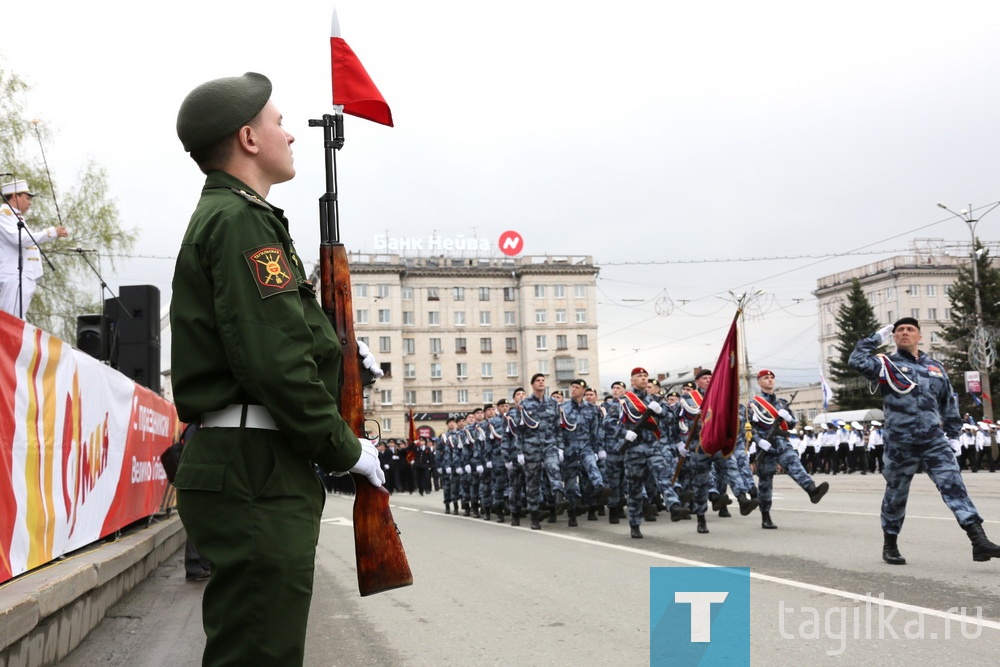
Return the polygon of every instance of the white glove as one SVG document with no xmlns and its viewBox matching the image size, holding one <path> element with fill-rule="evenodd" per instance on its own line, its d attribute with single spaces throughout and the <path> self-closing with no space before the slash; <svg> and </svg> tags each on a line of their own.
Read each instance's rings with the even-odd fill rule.
<svg viewBox="0 0 1000 667">
<path fill-rule="evenodd" d="M 493 466 L 492 461 L 487 461 L 485 467 L 488 469 L 492 469 Z"/>
<path fill-rule="evenodd" d="M 361 453 L 358 462 L 348 472 L 355 473 L 365 476 L 374 487 L 378 487 L 382 486 L 385 480 L 385 475 L 378 463 L 378 452 L 373 441 L 363 438 L 359 438 L 361 445 Z"/>
<path fill-rule="evenodd" d="M 677 445 L 680 456 L 684 457 L 688 456 L 688 448 L 684 442 L 681 442 Z"/>
<path fill-rule="evenodd" d="M 564 461 L 564 450 L 562 449 L 557 449 L 558 459 L 560 463 Z"/>
<path fill-rule="evenodd" d="M 442 467 L 441 469 L 440 467 L 436 469 L 438 474 L 442 474 Z"/>
<path fill-rule="evenodd" d="M 393 455 L 392 458 L 393 461 L 399 460 L 400 457 L 397 455 Z"/>
<path fill-rule="evenodd" d="M 769 451 L 772 447 L 771 443 L 764 439 L 758 439 L 756 443 L 757 447 L 762 451 Z"/>
<path fill-rule="evenodd" d="M 481 465 L 477 465 L 476 468 L 476 472 L 479 474 L 483 474 L 485 470 L 483 466 Z"/>
<path fill-rule="evenodd" d="M 949 444 L 957 458 L 960 455 L 962 447 L 958 439 L 950 439 Z"/>
<path fill-rule="evenodd" d="M 465 467 L 465 472 L 469 474 L 471 474 L 472 469 L 470 464 L 466 464 Z"/>
<path fill-rule="evenodd" d="M 464 472 L 462 466 L 456 466 L 454 472 L 458 475 L 462 475 Z"/>
<path fill-rule="evenodd" d="M 651 401 L 647 406 L 649 410 L 658 415 L 662 413 L 663 409 L 661 405 L 656 401 Z"/>
<path fill-rule="evenodd" d="M 886 344 L 892 337 L 894 325 L 890 324 L 879 329 L 876 333 L 880 338 L 882 345 Z"/>
<path fill-rule="evenodd" d="M 446 467 L 445 469 L 445 473 L 448 474 L 452 474 L 453 471 L 451 467 Z"/>
<path fill-rule="evenodd" d="M 517 463 L 522 466 L 525 465 L 525 458 L 523 454 L 522 453 L 518 453 L 516 457 Z"/>
<path fill-rule="evenodd" d="M 601 449 L 597 453 L 598 460 L 605 460 L 607 456 L 607 454 L 605 450 Z"/>
<path fill-rule="evenodd" d="M 624 436 L 625 440 L 629 442 L 633 442 L 637 439 L 637 435 L 635 431 L 630 430 L 626 431 Z"/>
<path fill-rule="evenodd" d="M 388 464 L 384 464 L 383 467 L 385 470 L 389 470 L 390 469 L 390 465 Z"/>
<path fill-rule="evenodd" d="M 463 444 L 461 442 L 457 443 L 457 445 L 458 450 L 463 448 Z"/>
<path fill-rule="evenodd" d="M 362 366 L 370 371 L 375 379 L 381 378 L 384 373 L 368 346 L 362 340 L 357 340 L 358 354 L 362 361 Z"/>
<path fill-rule="evenodd" d="M 505 468 L 508 470 L 513 470 L 514 465 L 512 461 L 507 461 L 505 464 Z"/>
<path fill-rule="evenodd" d="M 778 416 L 783 420 L 787 422 L 791 422 L 795 420 L 794 419 L 790 412 L 786 409 L 782 409 L 778 410 Z"/>
</svg>

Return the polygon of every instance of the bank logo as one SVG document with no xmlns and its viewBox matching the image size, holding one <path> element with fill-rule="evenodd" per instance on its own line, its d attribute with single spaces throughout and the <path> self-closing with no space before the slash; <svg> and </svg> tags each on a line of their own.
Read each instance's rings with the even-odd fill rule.
<svg viewBox="0 0 1000 667">
<path fill-rule="evenodd" d="M 650 568 L 650 666 L 698 666 L 750 665 L 750 568 L 678 567 L 674 568 Z"/>
<path fill-rule="evenodd" d="M 523 237 L 516 231 L 509 230 L 502 233 L 499 239 L 499 248 L 506 256 L 513 256 L 519 254 L 523 249 Z"/>
</svg>

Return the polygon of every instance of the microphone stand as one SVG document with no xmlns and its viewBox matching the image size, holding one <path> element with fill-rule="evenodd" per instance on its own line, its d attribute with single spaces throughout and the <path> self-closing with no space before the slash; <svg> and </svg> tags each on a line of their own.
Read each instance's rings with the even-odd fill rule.
<svg viewBox="0 0 1000 667">
<path fill-rule="evenodd" d="M 25 224 L 20 212 L 15 215 L 18 219 L 18 248 L 19 252 L 18 263 L 18 303 L 19 317 L 24 320 L 23 291 L 23 282 L 24 260 L 23 253 L 24 249 L 23 242 L 23 234 L 27 234 L 42 257 L 53 272 L 57 272 L 57 270 Z M 10 206 L 9 201 L 6 205 Z"/>
</svg>

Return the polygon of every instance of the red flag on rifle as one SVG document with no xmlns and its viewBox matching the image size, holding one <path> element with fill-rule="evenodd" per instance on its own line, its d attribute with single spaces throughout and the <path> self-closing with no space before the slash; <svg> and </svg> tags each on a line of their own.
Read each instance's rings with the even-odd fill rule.
<svg viewBox="0 0 1000 667">
<path fill-rule="evenodd" d="M 355 54 L 341 37 L 338 17 L 334 10 L 331 27 L 331 53 L 333 100 L 333 105 L 343 105 L 343 112 L 388 126 L 393 126 L 391 112 L 386 102 Z"/>
<path fill-rule="evenodd" d="M 737 331 L 738 309 L 713 371 L 711 383 L 707 391 L 701 408 L 702 414 L 701 420 L 700 447 L 709 455 L 721 450 L 726 457 L 734 450 L 738 434 L 739 388 L 739 360 Z"/>
</svg>

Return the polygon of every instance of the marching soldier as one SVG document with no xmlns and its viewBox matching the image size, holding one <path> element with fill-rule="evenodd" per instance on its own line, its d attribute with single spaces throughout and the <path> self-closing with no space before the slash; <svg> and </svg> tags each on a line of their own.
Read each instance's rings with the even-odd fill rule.
<svg viewBox="0 0 1000 667">
<path fill-rule="evenodd" d="M 561 443 L 559 405 L 554 399 L 545 395 L 546 377 L 540 372 L 531 377 L 532 394 L 520 402 L 521 423 L 519 432 L 521 448 L 516 460 L 525 468 L 527 507 L 531 515 L 531 529 L 540 530 L 543 474 L 547 479 L 554 497 L 553 513 L 557 516 L 565 512 L 568 505 L 565 497 L 564 486 L 560 470 L 559 447 Z"/>
<path fill-rule="evenodd" d="M 622 407 L 621 402 L 626 390 L 624 383 L 616 381 L 611 384 L 612 394 L 612 400 L 606 403 L 606 413 L 603 425 L 604 447 L 606 452 L 605 465 L 606 474 L 605 481 L 609 489 L 608 508 L 608 518 L 610 524 L 617 524 L 622 516 L 623 501 L 625 492 L 625 482 L 624 453 L 619 451 L 623 442 Z"/>
<path fill-rule="evenodd" d="M 562 472 L 569 504 L 569 525 L 574 528 L 577 524 L 577 508 L 584 506 L 580 487 L 581 478 L 585 475 L 598 497 L 598 501 L 601 505 L 607 501 L 608 493 L 597 465 L 597 450 L 600 431 L 600 413 L 594 405 L 584 400 L 586 382 L 578 378 L 570 383 L 570 400 L 564 402 L 560 405 L 564 458 L 562 466 Z"/>
<path fill-rule="evenodd" d="M 502 448 L 505 467 L 508 473 L 508 508 L 512 517 L 511 526 L 520 526 L 520 518 L 527 507 L 526 496 L 526 482 L 523 464 L 523 458 L 520 454 L 523 446 L 520 441 L 520 432 L 521 416 L 520 405 L 526 394 L 525 389 L 518 387 L 512 394 L 513 405 L 508 409 L 505 419 Z"/>
</svg>

